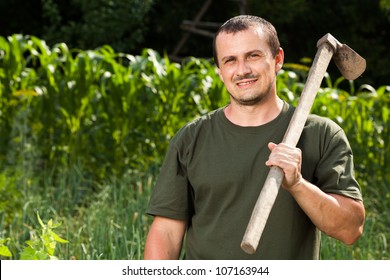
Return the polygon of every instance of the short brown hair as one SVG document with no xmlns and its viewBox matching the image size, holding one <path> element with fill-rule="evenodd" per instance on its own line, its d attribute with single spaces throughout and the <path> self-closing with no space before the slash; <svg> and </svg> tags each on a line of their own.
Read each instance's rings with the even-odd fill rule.
<svg viewBox="0 0 390 280">
<path fill-rule="evenodd" d="M 213 45 L 213 51 L 214 61 L 218 68 L 219 66 L 216 48 L 216 39 L 219 34 L 224 32 L 227 33 L 231 33 L 235 34 L 235 33 L 247 30 L 250 27 L 260 27 L 268 36 L 268 43 L 271 49 L 273 56 L 275 57 L 279 51 L 280 47 L 280 44 L 276 29 L 271 23 L 261 17 L 249 15 L 241 15 L 232 18 L 225 22 L 217 31 L 214 36 Z"/>
</svg>

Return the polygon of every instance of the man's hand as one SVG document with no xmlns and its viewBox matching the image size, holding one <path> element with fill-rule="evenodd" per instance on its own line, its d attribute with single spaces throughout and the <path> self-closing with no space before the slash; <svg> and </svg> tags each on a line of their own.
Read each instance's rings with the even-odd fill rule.
<svg viewBox="0 0 390 280">
<path fill-rule="evenodd" d="M 336 239 L 340 240 L 346 244 L 353 244 L 362 234 L 365 215 L 365 210 L 362 201 L 357 200 L 337 194 L 329 194 L 325 193 L 316 186 L 303 179 L 301 173 L 301 164 L 302 158 L 300 149 L 282 143 L 278 145 L 269 142 L 268 146 L 271 151 L 270 157 L 266 163 L 267 166 L 278 166 L 283 170 L 284 174 L 282 185 L 293 197 L 319 230 Z"/>
<path fill-rule="evenodd" d="M 284 174 L 284 178 L 281 186 L 288 190 L 291 190 L 303 180 L 301 173 L 301 168 L 302 154 L 300 149 L 287 144 L 282 143 L 278 145 L 274 143 L 270 142 L 267 147 L 271 150 L 271 153 L 268 160 L 265 164 L 268 166 L 277 166 L 283 170 Z"/>
</svg>

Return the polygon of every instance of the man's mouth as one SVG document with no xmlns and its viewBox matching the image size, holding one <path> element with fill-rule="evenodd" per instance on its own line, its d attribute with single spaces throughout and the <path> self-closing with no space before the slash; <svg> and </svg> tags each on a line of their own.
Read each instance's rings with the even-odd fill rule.
<svg viewBox="0 0 390 280">
<path fill-rule="evenodd" d="M 248 81 L 244 81 L 236 83 L 238 87 L 239 86 L 241 87 L 243 86 L 247 86 L 255 83 L 257 80 L 246 80 Z"/>
</svg>

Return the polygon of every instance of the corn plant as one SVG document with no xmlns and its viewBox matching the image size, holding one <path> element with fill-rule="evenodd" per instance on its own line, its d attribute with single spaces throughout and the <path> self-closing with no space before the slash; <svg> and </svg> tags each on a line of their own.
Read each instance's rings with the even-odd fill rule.
<svg viewBox="0 0 390 280">
<path fill-rule="evenodd" d="M 7 146 L 16 140 L 11 133 L 17 113 L 29 110 L 29 114 L 24 120 L 29 129 L 28 133 L 39 139 L 41 155 L 39 159 L 40 167 L 51 166 L 66 166 L 70 164 L 80 164 L 98 176 L 103 177 L 113 172 L 122 172 L 130 167 L 147 166 L 159 161 L 167 146 L 169 139 L 184 122 L 224 103 L 227 99 L 220 84 L 214 81 L 219 77 L 208 61 L 193 58 L 183 65 L 171 62 L 165 57 L 161 58 L 156 52 L 148 49 L 140 56 L 115 53 L 111 47 L 105 46 L 95 50 L 69 50 L 65 44 L 58 44 L 50 49 L 44 41 L 32 36 L 14 35 L 0 40 L 2 52 L 0 63 L 1 94 L 1 133 L 7 136 L 2 139 L 3 148 L 0 152 L 0 156 L 7 157 Z M 22 103 L 21 96 L 29 96 L 29 103 Z"/>
</svg>

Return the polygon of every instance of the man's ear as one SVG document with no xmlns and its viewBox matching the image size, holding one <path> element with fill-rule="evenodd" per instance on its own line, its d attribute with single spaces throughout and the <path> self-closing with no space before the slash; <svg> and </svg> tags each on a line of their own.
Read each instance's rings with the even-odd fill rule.
<svg viewBox="0 0 390 280">
<path fill-rule="evenodd" d="M 276 73 L 280 71 L 282 68 L 284 61 L 284 52 L 282 48 L 279 48 L 279 52 L 278 53 L 275 57 L 275 67 Z"/>
<path fill-rule="evenodd" d="M 222 82 L 224 82 L 223 75 L 222 77 L 221 71 L 219 67 L 217 67 L 217 71 L 220 78 Z"/>
</svg>

